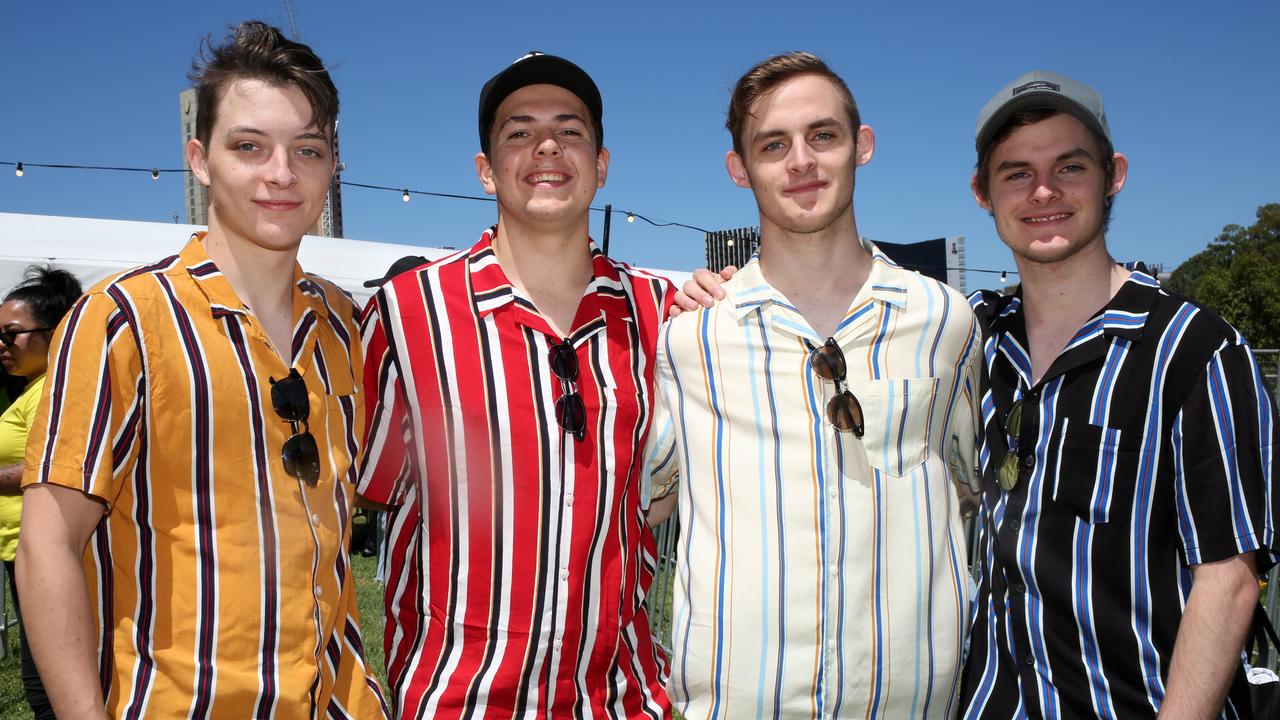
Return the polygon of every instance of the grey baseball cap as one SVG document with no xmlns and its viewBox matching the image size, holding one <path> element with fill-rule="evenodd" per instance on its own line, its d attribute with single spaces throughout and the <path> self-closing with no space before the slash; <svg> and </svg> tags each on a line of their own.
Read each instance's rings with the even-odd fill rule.
<svg viewBox="0 0 1280 720">
<path fill-rule="evenodd" d="M 1023 110 L 1045 108 L 1054 109 L 1071 114 L 1096 133 L 1111 141 L 1106 115 L 1100 94 L 1090 86 L 1053 72 L 1037 70 L 1023 74 L 1003 88 L 989 100 L 979 113 L 976 134 L 976 149 L 981 153 L 997 130 L 1001 128 L 1013 114 Z"/>
</svg>

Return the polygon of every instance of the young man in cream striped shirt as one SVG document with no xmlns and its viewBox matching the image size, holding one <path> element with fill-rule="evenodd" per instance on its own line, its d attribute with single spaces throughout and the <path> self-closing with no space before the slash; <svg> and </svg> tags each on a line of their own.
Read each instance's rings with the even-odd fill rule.
<svg viewBox="0 0 1280 720">
<path fill-rule="evenodd" d="M 659 338 L 657 376 L 659 399 L 648 454 L 653 485 L 652 522 L 678 505 L 681 534 L 674 602 L 672 674 L 668 688 L 675 709 L 696 717 L 951 717 L 966 626 L 969 590 L 958 488 L 968 500 L 974 457 L 980 335 L 964 297 L 949 287 L 897 266 L 868 241 L 860 241 L 853 206 L 854 172 L 874 155 L 874 133 L 862 123 L 849 88 L 819 59 L 803 52 L 766 59 L 738 80 L 726 122 L 734 141 L 725 163 L 733 182 L 752 191 L 759 207 L 762 242 L 758 255 L 723 287 L 726 300 L 674 319 Z"/>
</svg>

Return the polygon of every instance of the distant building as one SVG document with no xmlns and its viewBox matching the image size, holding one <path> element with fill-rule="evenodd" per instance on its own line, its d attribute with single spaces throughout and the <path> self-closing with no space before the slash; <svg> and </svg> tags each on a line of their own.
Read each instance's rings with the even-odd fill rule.
<svg viewBox="0 0 1280 720">
<path fill-rule="evenodd" d="M 186 163 L 185 148 L 188 141 L 195 137 L 198 100 L 195 88 L 189 88 L 180 93 L 180 101 L 184 151 L 183 156 L 184 167 L 188 170 L 184 179 L 184 194 L 187 224 L 208 226 L 208 190 L 193 175 Z M 327 237 L 343 237 L 343 229 L 340 182 L 341 168 L 340 163 L 333 178 L 322 214 L 309 234 Z M 337 157 L 338 145 L 337 128 L 335 122 L 334 152 Z"/>
<path fill-rule="evenodd" d="M 208 189 L 200 183 L 191 172 L 186 160 L 185 148 L 189 140 L 196 136 L 196 119 L 198 104 L 196 88 L 189 88 L 180 93 L 180 101 L 183 139 L 182 143 L 184 168 L 188 170 L 184 178 L 184 196 L 186 208 L 186 224 L 208 226 Z"/>
<path fill-rule="evenodd" d="M 936 279 L 949 285 L 963 293 L 967 292 L 965 242 L 964 235 L 903 244 L 878 241 L 873 241 L 883 252 L 900 265 Z M 730 264 L 740 267 L 750 260 L 760 244 L 760 229 L 756 227 L 746 227 L 711 232 L 705 235 L 707 267 L 716 270 Z"/>
</svg>

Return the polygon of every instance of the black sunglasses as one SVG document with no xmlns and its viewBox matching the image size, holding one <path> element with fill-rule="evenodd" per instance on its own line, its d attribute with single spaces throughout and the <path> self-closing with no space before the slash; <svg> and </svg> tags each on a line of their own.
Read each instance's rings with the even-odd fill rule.
<svg viewBox="0 0 1280 720">
<path fill-rule="evenodd" d="M 577 442 L 585 439 L 586 420 L 584 403 L 577 390 L 577 382 L 579 371 L 576 353 L 570 341 L 566 339 L 550 347 L 549 360 L 553 374 L 560 380 L 562 395 L 556 400 L 555 409 L 557 422 L 562 429 L 572 434 Z"/>
<path fill-rule="evenodd" d="M 1011 406 L 1006 418 L 1003 429 L 1008 439 L 1008 450 L 1002 459 L 998 469 L 998 480 L 1001 487 L 1007 491 L 1012 491 L 1019 481 L 1021 460 L 1018 450 L 1023 406 L 1023 402 L 1020 397 Z"/>
<path fill-rule="evenodd" d="M 34 328 L 22 330 L 10 330 L 0 331 L 0 343 L 6 346 L 15 347 L 17 336 L 30 333 L 48 331 L 54 328 L 41 327 L 43 328 Z"/>
<path fill-rule="evenodd" d="M 272 403 L 275 411 L 280 418 L 290 423 L 292 434 L 285 442 L 282 449 L 282 459 L 285 470 L 291 476 L 302 480 L 310 487 L 316 487 L 320 474 L 320 463 L 317 443 L 306 425 L 309 415 L 309 396 L 303 379 L 295 369 L 291 368 L 288 376 L 278 381 L 270 377 Z M 299 422 L 303 428 L 302 433 L 297 432 Z"/>
<path fill-rule="evenodd" d="M 823 345 L 815 347 L 806 340 L 806 345 L 809 349 L 809 362 L 816 375 L 825 380 L 834 382 L 836 393 L 827 403 L 826 412 L 828 420 L 838 432 L 849 432 L 861 439 L 864 435 L 864 418 L 861 406 L 855 395 L 848 390 L 845 383 L 847 370 L 845 356 L 832 336 Z"/>
</svg>

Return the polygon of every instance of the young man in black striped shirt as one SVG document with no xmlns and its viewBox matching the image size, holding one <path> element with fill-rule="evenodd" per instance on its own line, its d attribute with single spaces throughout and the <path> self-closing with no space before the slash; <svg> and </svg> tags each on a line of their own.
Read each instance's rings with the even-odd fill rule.
<svg viewBox="0 0 1280 720">
<path fill-rule="evenodd" d="M 1127 270 L 1112 259 L 1104 239 L 1112 203 L 1126 180 L 1127 159 L 1113 150 L 1101 98 L 1092 88 L 1053 73 L 1033 72 L 1014 80 L 983 108 L 977 130 L 978 165 L 972 191 L 1013 253 L 1023 284 L 1011 295 L 981 292 L 971 299 L 985 332 L 984 446 L 980 459 L 984 488 L 978 597 L 961 694 L 962 718 L 1060 717 L 1174 718 L 1249 717 L 1240 651 L 1259 597 L 1256 573 L 1273 563 L 1276 494 L 1272 492 L 1275 407 L 1243 337 L 1214 313 L 1166 292 L 1143 270 Z"/>
</svg>

